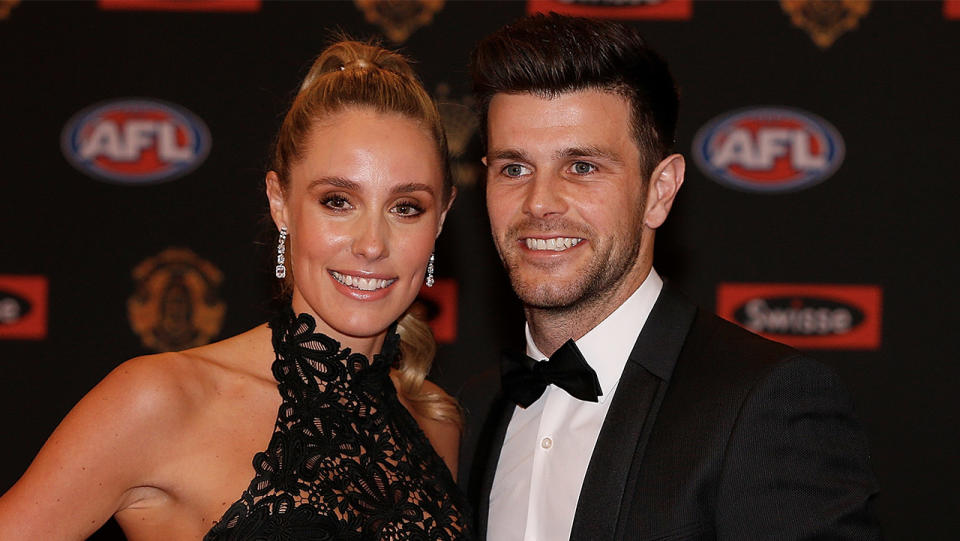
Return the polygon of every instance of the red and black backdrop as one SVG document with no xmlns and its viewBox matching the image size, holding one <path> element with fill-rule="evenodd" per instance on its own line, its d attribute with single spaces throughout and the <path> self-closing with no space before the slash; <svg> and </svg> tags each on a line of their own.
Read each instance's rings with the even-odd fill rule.
<svg viewBox="0 0 960 541">
<path fill-rule="evenodd" d="M 790 0 L 740 3 L 683 0 L 478 2 L 433 0 L 288 3 L 247 0 L 108 0 L 59 3 L 0 0 L 0 147 L 3 181 L 0 197 L 0 491 L 12 485 L 67 410 L 117 363 L 134 356 L 206 343 L 247 329 L 265 320 L 272 291 L 272 247 L 262 183 L 269 146 L 294 89 L 334 29 L 381 38 L 412 56 L 427 87 L 439 99 L 450 136 L 460 194 L 437 247 L 438 284 L 420 300 L 442 342 L 434 378 L 455 394 L 469 378 L 494 367 L 500 348 L 521 338 L 522 316 L 496 259 L 486 224 L 478 144 L 466 66 L 467 53 L 479 38 L 530 10 L 551 10 L 620 20 L 638 26 L 671 63 L 682 94 L 678 149 L 688 157 L 688 179 L 657 242 L 656 267 L 705 308 L 804 350 L 836 368 L 847 380 L 872 444 L 873 464 L 883 487 L 878 510 L 890 539 L 947 539 L 958 525 L 958 340 L 951 335 L 960 324 L 956 279 L 957 127 L 960 122 L 960 1 L 919 2 Z M 107 526 L 96 538 L 118 538 L 115 526 Z"/>
</svg>

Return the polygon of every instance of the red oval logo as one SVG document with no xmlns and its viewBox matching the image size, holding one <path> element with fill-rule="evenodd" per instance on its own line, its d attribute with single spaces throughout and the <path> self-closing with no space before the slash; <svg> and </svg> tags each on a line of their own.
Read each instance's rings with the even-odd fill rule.
<svg viewBox="0 0 960 541">
<path fill-rule="evenodd" d="M 693 147 L 694 160 L 705 174 L 722 184 L 742 190 L 761 192 L 778 192 L 793 191 L 809 187 L 829 178 L 842 165 L 845 149 L 843 141 L 836 129 L 820 117 L 800 110 L 785 108 L 764 107 L 739 110 L 716 117 L 697 132 Z"/>
<path fill-rule="evenodd" d="M 73 117 L 64 128 L 62 136 L 62 149 L 69 162 L 79 170 L 95 178 L 121 184 L 145 184 L 172 180 L 195 170 L 208 156 L 211 141 L 208 128 L 197 116 L 182 107 L 152 99 L 126 99 L 105 102 L 84 110 Z"/>
</svg>

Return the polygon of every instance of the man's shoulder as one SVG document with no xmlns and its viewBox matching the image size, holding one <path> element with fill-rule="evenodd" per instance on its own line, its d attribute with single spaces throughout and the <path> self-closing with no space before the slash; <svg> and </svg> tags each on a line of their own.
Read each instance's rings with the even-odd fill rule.
<svg viewBox="0 0 960 541">
<path fill-rule="evenodd" d="M 691 327 L 688 338 L 680 355 L 674 375 L 684 380 L 692 380 L 702 388 L 714 387 L 722 391 L 740 390 L 745 392 L 768 379 L 787 380 L 812 377 L 833 380 L 837 377 L 832 368 L 787 345 L 765 338 L 700 308 Z"/>
</svg>

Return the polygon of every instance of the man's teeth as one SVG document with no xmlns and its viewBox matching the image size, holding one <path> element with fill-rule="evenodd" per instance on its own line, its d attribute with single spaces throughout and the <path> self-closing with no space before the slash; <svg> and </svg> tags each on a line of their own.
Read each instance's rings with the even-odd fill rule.
<svg viewBox="0 0 960 541">
<path fill-rule="evenodd" d="M 343 274 L 333 271 L 332 272 L 333 277 L 339 282 L 350 287 L 366 291 L 371 291 L 384 288 L 393 283 L 396 279 L 388 279 L 365 278 Z"/>
<path fill-rule="evenodd" d="M 525 239 L 527 248 L 531 250 L 563 251 L 579 244 L 584 239 L 578 238 L 560 237 L 546 239 L 528 238 Z"/>
</svg>

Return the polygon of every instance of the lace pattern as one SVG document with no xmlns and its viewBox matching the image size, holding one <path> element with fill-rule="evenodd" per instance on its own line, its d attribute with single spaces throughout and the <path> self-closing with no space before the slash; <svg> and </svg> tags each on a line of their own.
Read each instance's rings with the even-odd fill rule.
<svg viewBox="0 0 960 541">
<path fill-rule="evenodd" d="M 371 359 L 341 347 L 336 340 L 315 332 L 316 323 L 307 313 L 296 316 L 289 309 L 271 324 L 276 359 L 272 367 L 282 399 L 269 449 L 254 456 L 255 479 L 206 536 L 205 540 L 239 539 L 342 540 L 447 540 L 468 538 L 467 505 L 447 469 L 409 413 L 399 401 L 388 371 L 399 358 L 399 337 L 391 327 L 381 352 Z"/>
</svg>

